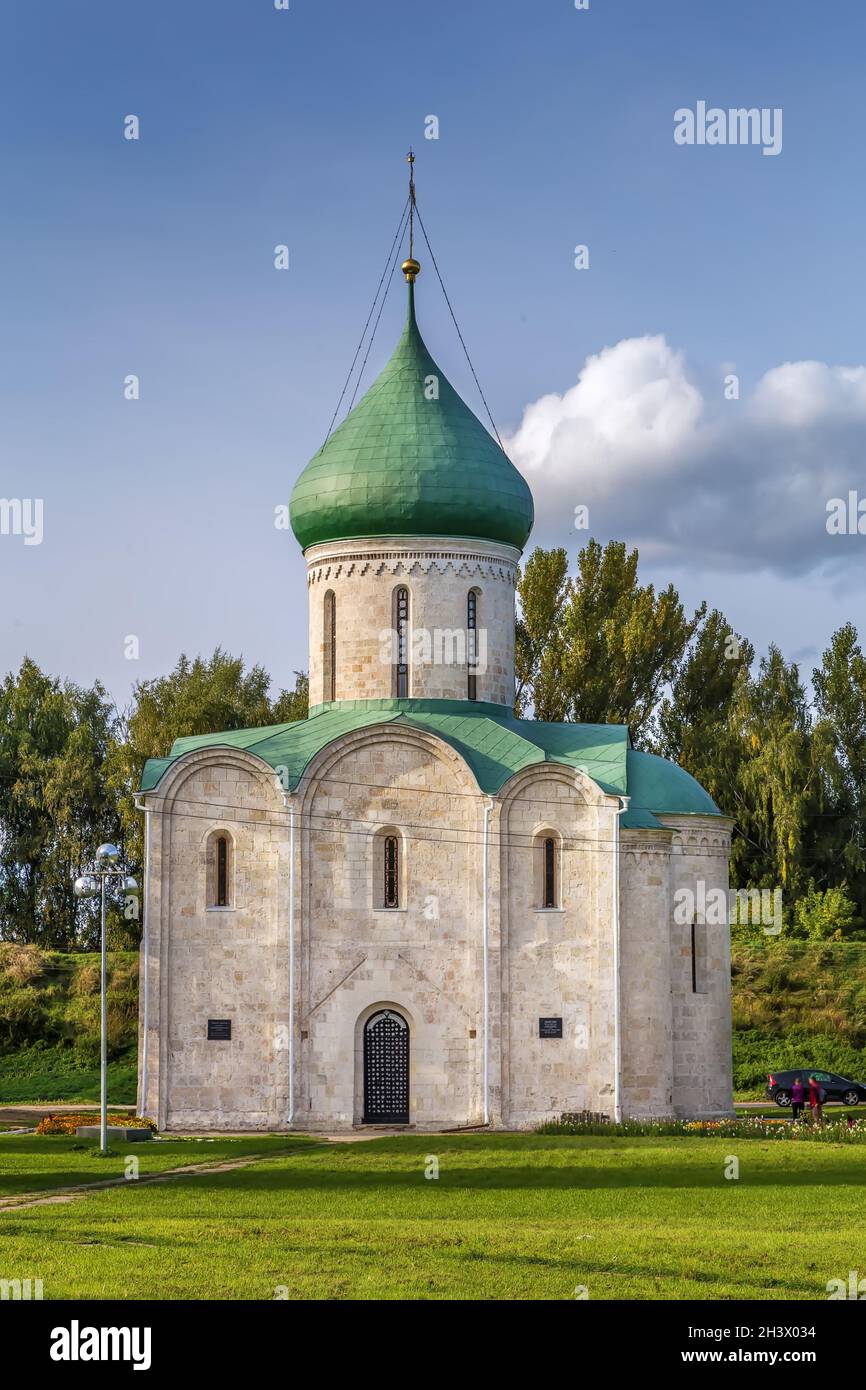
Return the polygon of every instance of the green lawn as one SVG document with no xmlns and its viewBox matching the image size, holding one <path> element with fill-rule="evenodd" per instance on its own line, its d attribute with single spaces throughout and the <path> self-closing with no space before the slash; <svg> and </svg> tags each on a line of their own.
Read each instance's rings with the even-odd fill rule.
<svg viewBox="0 0 866 1390">
<path fill-rule="evenodd" d="M 133 1154 L 139 1161 L 139 1171 L 143 1174 L 163 1171 L 191 1164 L 216 1162 L 222 1159 L 298 1148 L 309 1141 L 301 1137 L 264 1135 L 241 1139 L 177 1139 L 124 1143 L 122 1139 L 113 1139 L 109 1156 L 101 1157 L 93 1141 L 70 1137 L 27 1134 L 0 1139 L 0 1198 L 16 1194 L 124 1177 L 126 1157 Z M 98 1125 L 98 1114 L 91 1121 Z M 0 1235 L 6 1229 L 0 1224 Z"/>
<path fill-rule="evenodd" d="M 290 1157 L 269 1157 L 245 1170 L 96 1193 L 79 1202 L 0 1214 L 6 1276 L 42 1277 L 46 1298 L 271 1299 L 280 1286 L 296 1299 L 572 1299 L 583 1284 L 592 1298 L 824 1299 L 828 1280 L 866 1266 L 864 1154 L 858 1146 L 752 1140 L 430 1135 L 324 1147 L 302 1142 Z M 72 1152 L 66 1140 L 0 1139 L 0 1172 L 10 1181 L 47 1174 L 53 1162 L 66 1181 L 104 1162 Z M 241 1152 L 262 1140 L 182 1144 L 183 1157 Z M 724 1168 L 732 1151 L 740 1159 L 740 1180 L 725 1180 Z M 428 1154 L 439 1160 L 439 1180 L 424 1179 Z"/>
</svg>

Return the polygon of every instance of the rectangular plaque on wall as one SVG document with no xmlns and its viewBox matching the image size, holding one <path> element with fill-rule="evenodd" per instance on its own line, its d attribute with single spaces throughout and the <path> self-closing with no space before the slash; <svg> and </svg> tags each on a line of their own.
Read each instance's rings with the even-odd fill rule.
<svg viewBox="0 0 866 1390">
<path fill-rule="evenodd" d="M 539 1038 L 563 1038 L 563 1022 L 561 1017 L 541 1017 L 539 1020 Z"/>
<path fill-rule="evenodd" d="M 209 1019 L 207 1025 L 207 1036 L 208 1040 L 231 1040 L 231 1020 L 227 1019 Z"/>
</svg>

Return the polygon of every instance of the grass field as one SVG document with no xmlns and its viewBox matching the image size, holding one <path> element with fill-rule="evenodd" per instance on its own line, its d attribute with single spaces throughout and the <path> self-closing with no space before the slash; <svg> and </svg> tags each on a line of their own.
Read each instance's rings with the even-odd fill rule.
<svg viewBox="0 0 866 1390">
<path fill-rule="evenodd" d="M 93 1142 L 75 1137 L 18 1135 L 0 1144 L 0 1199 L 16 1194 L 36 1192 L 80 1183 L 97 1182 L 123 1176 L 126 1157 L 133 1154 L 138 1160 L 141 1174 L 161 1172 L 185 1165 L 217 1162 L 224 1159 L 296 1148 L 307 1141 L 300 1137 L 260 1136 L 242 1139 L 176 1139 L 123 1144 L 122 1140 L 115 1140 L 107 1157 L 99 1155 Z"/>
<path fill-rule="evenodd" d="M 144 1145 L 150 1162 L 184 1162 L 298 1144 L 290 1156 L 268 1156 L 246 1169 L 94 1193 L 77 1202 L 0 1213 L 4 1277 L 42 1278 L 46 1298 L 272 1299 L 279 1288 L 295 1299 L 573 1299 L 583 1285 L 591 1298 L 801 1299 L 826 1297 L 826 1282 L 865 1265 L 863 1230 L 866 1214 L 862 1148 L 747 1140 L 425 1135 L 338 1145 L 280 1138 Z M 0 1138 L 0 1192 L 106 1176 L 112 1162 L 73 1151 L 70 1139 Z M 723 1176 L 733 1150 L 741 1163 L 738 1181 Z M 431 1154 L 439 1161 L 439 1179 L 426 1179 Z"/>
</svg>

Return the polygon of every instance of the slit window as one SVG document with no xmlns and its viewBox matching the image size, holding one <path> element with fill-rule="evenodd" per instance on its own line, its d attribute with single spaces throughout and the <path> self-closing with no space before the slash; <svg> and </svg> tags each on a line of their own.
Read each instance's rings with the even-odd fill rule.
<svg viewBox="0 0 866 1390">
<path fill-rule="evenodd" d="M 707 971 L 707 927 L 705 923 L 691 923 L 691 975 L 692 993 L 703 994 L 708 992 Z"/>
<path fill-rule="evenodd" d="M 468 596 L 467 605 L 467 641 L 468 679 L 467 698 L 474 702 L 477 698 L 477 592 L 471 589 Z"/>
<path fill-rule="evenodd" d="M 325 701 L 332 702 L 336 700 L 336 601 L 334 592 L 330 590 L 325 594 L 324 603 L 324 695 Z"/>
<path fill-rule="evenodd" d="M 556 840 L 552 837 L 546 837 L 543 842 L 543 907 L 552 908 L 557 906 L 556 895 L 557 884 L 556 879 Z"/>
<path fill-rule="evenodd" d="M 396 683 L 396 698 L 409 698 L 409 592 L 407 588 L 402 587 L 397 590 L 396 599 L 397 662 Z"/>
<path fill-rule="evenodd" d="M 399 904 L 399 845 L 397 836 L 386 836 L 384 844 L 384 907 L 389 908 L 397 908 Z"/>
<path fill-rule="evenodd" d="M 226 836 L 219 836 L 216 841 L 216 879 L 215 906 L 220 907 L 228 906 L 228 842 Z"/>
</svg>

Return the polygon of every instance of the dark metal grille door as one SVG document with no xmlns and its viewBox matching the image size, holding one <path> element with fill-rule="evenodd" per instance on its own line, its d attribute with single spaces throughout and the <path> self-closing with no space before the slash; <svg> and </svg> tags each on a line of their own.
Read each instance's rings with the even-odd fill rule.
<svg viewBox="0 0 866 1390">
<path fill-rule="evenodd" d="M 407 1124 L 409 1120 L 409 1029 L 405 1019 L 392 1011 L 386 1010 L 373 1016 L 367 1021 L 364 1031 L 364 1122 L 380 1124 Z"/>
</svg>

